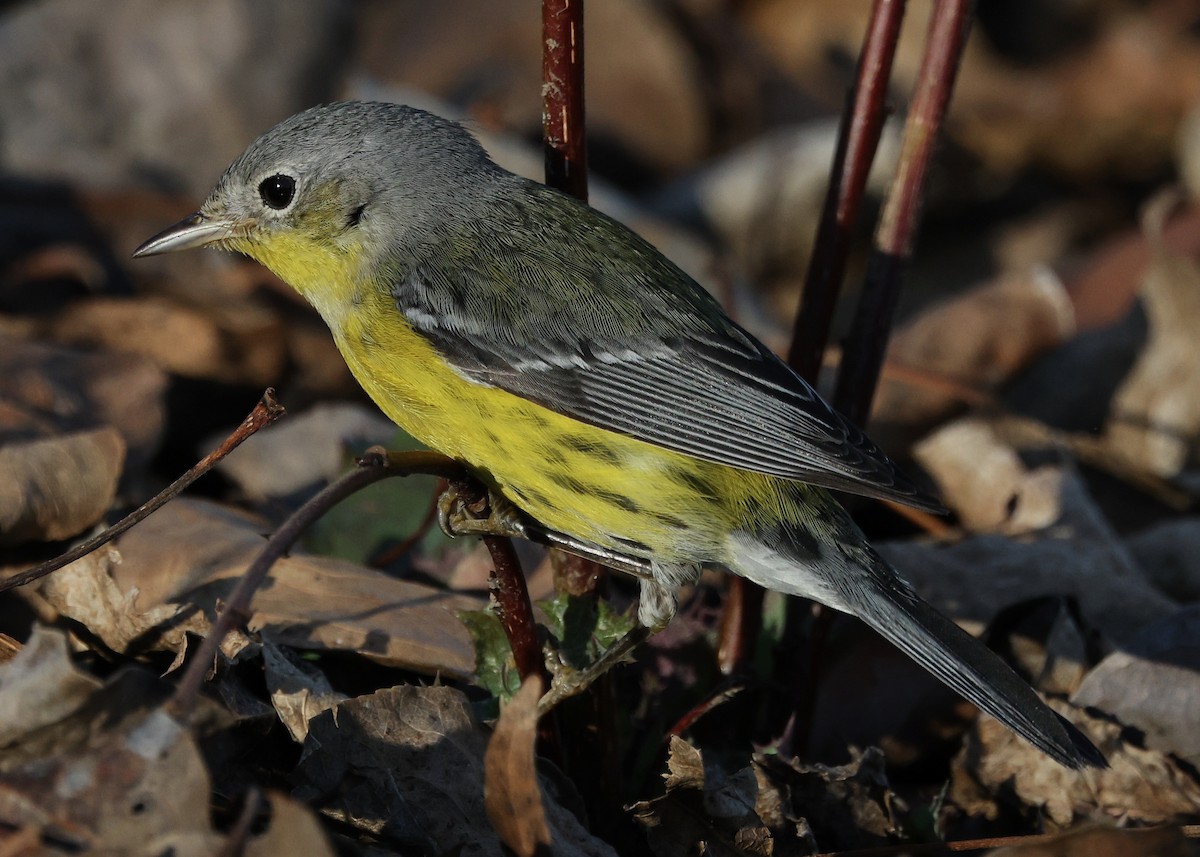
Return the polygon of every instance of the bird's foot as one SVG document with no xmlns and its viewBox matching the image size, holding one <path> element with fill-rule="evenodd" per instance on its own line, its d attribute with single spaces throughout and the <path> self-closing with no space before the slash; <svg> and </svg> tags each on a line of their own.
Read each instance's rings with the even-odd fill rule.
<svg viewBox="0 0 1200 857">
<path fill-rule="evenodd" d="M 489 490 L 483 493 L 452 483 L 439 497 L 437 503 L 437 517 L 440 528 L 450 537 L 473 535 L 527 538 L 525 521 L 520 510 L 501 496 Z"/>
</svg>

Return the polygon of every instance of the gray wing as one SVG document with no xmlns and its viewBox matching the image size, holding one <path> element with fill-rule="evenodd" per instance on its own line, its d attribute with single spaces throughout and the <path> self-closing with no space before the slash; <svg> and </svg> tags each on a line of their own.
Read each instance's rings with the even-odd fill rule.
<svg viewBox="0 0 1200 857">
<path fill-rule="evenodd" d="M 429 339 L 460 374 L 475 382 L 499 388 L 586 423 L 707 461 L 936 511 L 943 507 L 919 491 L 862 432 L 834 411 L 804 381 L 760 343 L 726 317 L 712 297 L 654 249 L 604 215 L 533 187 L 526 190 L 563 209 L 551 228 L 532 218 L 528 210 L 501 210 L 484 231 L 455 246 L 487 244 L 488 252 L 464 256 L 443 252 L 436 263 L 412 267 L 393 278 L 397 306 L 418 332 Z M 548 283 L 545 272 L 553 271 L 557 279 Z"/>
</svg>

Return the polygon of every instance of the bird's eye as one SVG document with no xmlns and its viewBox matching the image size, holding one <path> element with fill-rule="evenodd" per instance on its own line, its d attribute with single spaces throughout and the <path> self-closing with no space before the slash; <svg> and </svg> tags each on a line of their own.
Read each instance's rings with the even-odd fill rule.
<svg viewBox="0 0 1200 857">
<path fill-rule="evenodd" d="M 276 174 L 262 181 L 259 186 L 260 196 L 265 205 L 276 210 L 282 210 L 290 204 L 294 196 L 295 190 L 295 181 L 292 177 L 281 174 Z"/>
</svg>

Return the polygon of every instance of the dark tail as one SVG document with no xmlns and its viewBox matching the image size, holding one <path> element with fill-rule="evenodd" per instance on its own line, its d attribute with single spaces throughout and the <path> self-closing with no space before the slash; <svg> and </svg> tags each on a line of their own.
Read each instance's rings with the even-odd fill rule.
<svg viewBox="0 0 1200 857">
<path fill-rule="evenodd" d="M 1104 756 L 1078 729 L 1050 709 L 1035 691 L 996 654 L 913 593 L 873 550 L 865 549 L 873 566 L 864 577 L 842 591 L 850 611 L 949 687 L 1063 765 L 1075 769 L 1091 766 L 1108 767 Z"/>
<path fill-rule="evenodd" d="M 805 524 L 778 524 L 753 535 L 742 531 L 732 538 L 732 570 L 770 589 L 808 597 L 857 616 L 945 684 L 1061 764 L 1076 770 L 1088 766 L 1108 767 L 1103 755 L 1074 726 L 1059 716 L 1000 657 L 917 596 L 877 553 L 866 544 L 865 538 L 832 497 L 808 486 L 795 485 L 791 490 L 808 492 L 796 499 L 811 511 Z"/>
</svg>

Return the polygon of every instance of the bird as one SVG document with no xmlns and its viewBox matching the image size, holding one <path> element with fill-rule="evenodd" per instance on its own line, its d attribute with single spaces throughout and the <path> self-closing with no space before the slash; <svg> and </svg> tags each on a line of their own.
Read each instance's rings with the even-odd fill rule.
<svg viewBox="0 0 1200 857">
<path fill-rule="evenodd" d="M 303 296 L 322 317 L 355 378 L 383 412 L 416 439 L 464 464 L 502 504 L 599 556 L 625 556 L 642 565 L 637 620 L 649 632 L 663 628 L 676 611 L 676 591 L 716 565 L 769 589 L 810 599 L 859 618 L 940 680 L 1059 763 L 1073 769 L 1106 765 L 1103 755 L 992 651 L 930 605 L 876 552 L 830 490 L 940 510 L 860 429 L 836 412 L 787 364 L 728 316 L 713 296 L 632 230 L 574 198 L 499 167 L 464 125 L 400 104 L 349 101 L 315 107 L 290 117 L 258 138 L 228 167 L 198 211 L 137 247 L 136 258 L 204 246 L 236 251 L 264 265 Z"/>
</svg>

